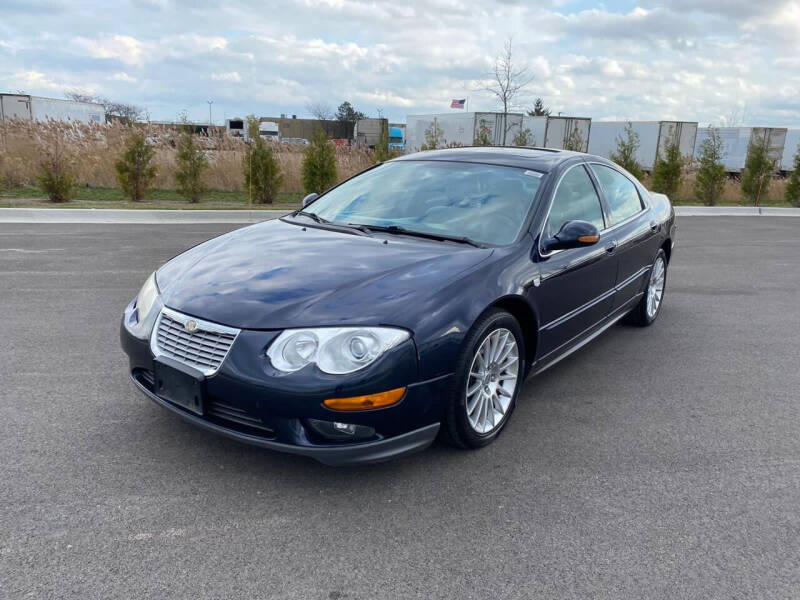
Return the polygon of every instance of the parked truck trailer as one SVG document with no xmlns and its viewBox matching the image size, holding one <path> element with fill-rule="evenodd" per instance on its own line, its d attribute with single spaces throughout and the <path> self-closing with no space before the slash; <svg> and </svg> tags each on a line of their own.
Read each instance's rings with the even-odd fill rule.
<svg viewBox="0 0 800 600">
<path fill-rule="evenodd" d="M 636 154 L 636 159 L 643 169 L 649 171 L 653 169 L 657 156 L 662 155 L 670 145 L 677 142 L 681 153 L 685 160 L 692 161 L 698 129 L 698 122 L 664 121 L 624 121 L 602 122 L 594 121 L 591 125 L 591 136 L 588 146 L 588 153 L 608 157 L 616 151 L 618 138 L 625 138 L 625 130 L 629 123 L 639 138 L 639 147 Z"/>
<path fill-rule="evenodd" d="M 722 162 L 729 173 L 740 173 L 744 168 L 750 143 L 766 143 L 769 158 L 774 162 L 776 172 L 780 170 L 787 139 L 787 128 L 747 127 L 723 127 L 715 129 L 723 142 L 723 153 Z M 699 155 L 701 143 L 708 137 L 708 128 L 701 128 L 698 132 L 694 152 L 695 156 Z"/>
<path fill-rule="evenodd" d="M 591 128 L 591 118 L 586 118 L 563 116 L 523 116 L 521 129 L 529 131 L 531 139 L 528 145 L 556 149 L 570 149 L 582 152 L 587 152 Z"/>
<path fill-rule="evenodd" d="M 426 131 L 431 132 L 435 126 L 441 132 L 442 142 L 439 147 L 456 145 L 465 146 L 472 146 L 484 130 L 492 145 L 498 146 L 503 145 L 504 133 L 505 129 L 505 145 L 511 145 L 515 136 L 521 131 L 523 119 L 522 113 L 510 113 L 506 114 L 494 112 L 469 112 L 465 113 L 449 113 L 422 115 L 409 115 L 407 119 L 405 148 L 407 153 L 419 151 L 423 146 L 427 145 Z"/>
<path fill-rule="evenodd" d="M 43 121 L 50 120 L 83 122 L 87 123 L 94 122 L 101 123 L 105 122 L 105 107 L 100 104 L 62 99 L 55 99 L 19 94 L 0 94 L 0 120 L 5 121 L 14 118 Z"/>
</svg>

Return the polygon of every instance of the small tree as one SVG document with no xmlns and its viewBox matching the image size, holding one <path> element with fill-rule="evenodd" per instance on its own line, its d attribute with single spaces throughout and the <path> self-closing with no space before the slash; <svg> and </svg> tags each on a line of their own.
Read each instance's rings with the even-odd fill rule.
<svg viewBox="0 0 800 600">
<path fill-rule="evenodd" d="M 443 131 L 439 125 L 436 119 L 434 119 L 424 133 L 425 137 L 425 142 L 419 150 L 435 150 L 444 146 L 445 146 L 446 142 Z"/>
<path fill-rule="evenodd" d="M 195 142 L 195 138 L 190 129 L 185 127 L 178 142 L 177 161 L 177 168 L 175 174 L 175 178 L 180 194 L 193 203 L 198 203 L 207 189 L 202 180 L 203 173 L 208 166 L 208 162 L 203 151 Z"/>
<path fill-rule="evenodd" d="M 305 151 L 305 155 L 302 167 L 302 179 L 306 193 L 321 193 L 336 183 L 338 177 L 336 156 L 334 147 L 321 129 L 312 138 Z"/>
<path fill-rule="evenodd" d="M 255 201 L 261 204 L 272 204 L 276 198 L 283 181 L 283 177 L 281 173 L 279 164 L 269 143 L 262 138 L 258 137 L 252 139 L 246 150 L 243 160 L 243 171 L 246 187 L 252 190 Z"/>
<path fill-rule="evenodd" d="M 481 120 L 479 126 L 478 130 L 474 138 L 473 143 L 474 146 L 492 146 L 492 131 L 487 125 L 485 120 Z"/>
<path fill-rule="evenodd" d="M 123 155 L 116 163 L 117 179 L 124 193 L 133 201 L 140 201 L 148 195 L 157 171 L 155 165 L 152 164 L 155 152 L 153 148 L 147 142 L 143 133 L 132 133 L 129 137 L 126 149 Z"/>
<path fill-rule="evenodd" d="M 381 122 L 381 131 L 377 145 L 375 147 L 375 162 L 384 162 L 390 158 L 389 145 L 389 134 L 388 121 L 384 119 Z"/>
<path fill-rule="evenodd" d="M 683 159 L 677 141 L 668 145 L 663 156 L 658 152 L 652 175 L 652 187 L 653 191 L 665 194 L 673 199 L 680 188 L 683 174 Z"/>
<path fill-rule="evenodd" d="M 766 193 L 769 185 L 774 165 L 768 154 L 768 149 L 764 140 L 758 140 L 750 143 L 744 169 L 741 180 L 741 189 L 746 198 L 750 200 L 755 206 L 759 206 L 761 196 Z"/>
<path fill-rule="evenodd" d="M 718 132 L 714 127 L 709 126 L 707 136 L 700 145 L 698 160 L 699 164 L 695 182 L 695 192 L 697 196 L 705 205 L 712 206 L 719 200 L 723 193 L 726 174 L 725 168 L 722 162 L 724 144 Z"/>
<path fill-rule="evenodd" d="M 642 178 L 644 174 L 643 170 L 636 159 L 636 153 L 640 144 L 640 139 L 638 134 L 633 129 L 632 125 L 629 121 L 625 128 L 625 136 L 617 135 L 617 146 L 616 151 L 610 154 L 610 159 L 621 166 L 638 179 Z"/>
<path fill-rule="evenodd" d="M 796 206 L 800 206 L 800 145 L 794 156 L 793 163 L 793 169 L 789 178 L 789 182 L 785 190 L 785 197 L 788 202 Z"/>
<path fill-rule="evenodd" d="M 249 139 L 253 140 L 260 137 L 260 133 L 259 129 L 260 121 L 257 116 L 250 114 L 245 119 L 247 134 Z"/>
<path fill-rule="evenodd" d="M 515 135 L 512 142 L 514 146 L 536 146 L 535 137 L 530 130 L 526 128 L 527 129 L 522 130 Z"/>
<path fill-rule="evenodd" d="M 349 101 L 345 101 L 338 106 L 335 117 L 337 121 L 348 123 L 355 123 L 359 120 L 367 117 L 363 112 L 355 110 Z"/>
<path fill-rule="evenodd" d="M 63 203 L 69 201 L 74 195 L 76 177 L 72 169 L 73 157 L 65 140 L 60 138 L 52 140 L 46 145 L 42 144 L 39 150 L 41 172 L 38 179 L 39 187 L 51 202 Z"/>
<path fill-rule="evenodd" d="M 584 139 L 580 130 L 575 126 L 570 133 L 566 141 L 564 149 L 569 151 L 582 152 L 584 151 Z"/>
<path fill-rule="evenodd" d="M 528 116 L 549 116 L 552 110 L 544 106 L 542 98 L 535 98 L 535 101 L 533 107 L 527 111 Z"/>
</svg>

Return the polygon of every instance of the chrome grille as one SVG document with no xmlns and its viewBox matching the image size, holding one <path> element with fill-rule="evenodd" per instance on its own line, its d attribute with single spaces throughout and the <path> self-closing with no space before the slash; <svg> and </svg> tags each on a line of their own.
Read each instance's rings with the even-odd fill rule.
<svg viewBox="0 0 800 600">
<path fill-rule="evenodd" d="M 151 342 L 151 348 L 155 356 L 166 356 L 195 368 L 207 375 L 211 375 L 219 369 L 240 330 L 197 319 L 164 307 L 158 319 Z"/>
</svg>

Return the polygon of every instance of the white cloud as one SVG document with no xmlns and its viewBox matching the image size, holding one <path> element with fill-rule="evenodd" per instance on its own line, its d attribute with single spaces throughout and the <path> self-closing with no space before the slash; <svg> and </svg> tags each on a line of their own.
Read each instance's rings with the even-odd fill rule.
<svg viewBox="0 0 800 600">
<path fill-rule="evenodd" d="M 234 71 L 230 71 L 232 72 L 214 73 L 211 75 L 211 79 L 215 81 L 228 82 L 241 82 L 241 77 L 238 72 Z"/>
</svg>

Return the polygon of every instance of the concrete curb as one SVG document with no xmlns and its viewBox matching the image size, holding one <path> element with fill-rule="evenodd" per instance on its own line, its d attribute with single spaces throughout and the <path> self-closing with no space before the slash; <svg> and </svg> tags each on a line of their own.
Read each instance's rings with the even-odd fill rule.
<svg viewBox="0 0 800 600">
<path fill-rule="evenodd" d="M 758 216 L 777 217 L 787 216 L 792 217 L 800 217 L 800 208 L 778 207 L 732 207 L 676 206 L 675 211 L 677 216 L 731 216 L 754 217 Z"/>
<path fill-rule="evenodd" d="M 42 223 L 65 224 L 93 223 L 102 224 L 189 224 L 216 223 L 245 224 L 277 218 L 291 212 L 286 210 L 141 210 L 115 209 L 68 209 L 46 208 L 0 208 L 0 223 Z M 800 217 L 800 208 L 760 207 L 716 207 L 680 206 L 675 208 L 676 215 L 682 217 L 696 216 L 781 217 Z"/>
<path fill-rule="evenodd" d="M 0 208 L 0 223 L 47 223 L 66 224 L 70 223 L 127 224 L 185 224 L 208 223 L 252 223 L 277 218 L 291 212 L 286 210 L 153 210 L 105 209 L 67 209 L 45 208 Z"/>
</svg>

